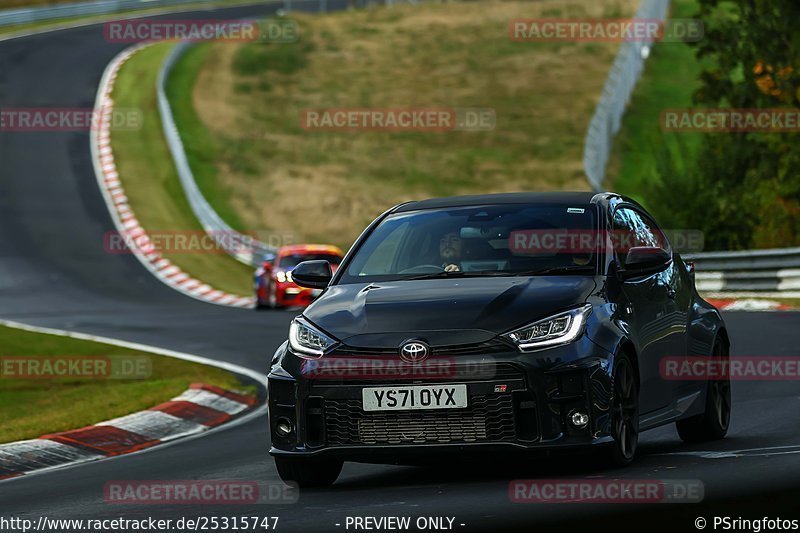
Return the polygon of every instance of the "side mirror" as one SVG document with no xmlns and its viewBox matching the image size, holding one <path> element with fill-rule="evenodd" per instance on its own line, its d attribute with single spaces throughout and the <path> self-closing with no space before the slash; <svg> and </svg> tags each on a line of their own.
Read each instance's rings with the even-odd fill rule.
<svg viewBox="0 0 800 533">
<path fill-rule="evenodd" d="M 695 280 L 695 274 L 696 270 L 695 263 L 692 261 L 684 261 L 685 266 L 687 271 L 693 280 Z"/>
<path fill-rule="evenodd" d="M 657 247 L 634 247 L 629 250 L 625 261 L 624 270 L 621 272 L 623 279 L 627 279 L 638 276 L 656 272 L 668 266 L 672 259 L 670 254 L 661 248 Z"/>
<path fill-rule="evenodd" d="M 298 285 L 306 288 L 319 289 L 323 289 L 327 287 L 332 278 L 332 271 L 330 263 L 325 260 L 312 260 L 302 262 L 295 267 L 291 273 L 293 281 Z"/>
</svg>

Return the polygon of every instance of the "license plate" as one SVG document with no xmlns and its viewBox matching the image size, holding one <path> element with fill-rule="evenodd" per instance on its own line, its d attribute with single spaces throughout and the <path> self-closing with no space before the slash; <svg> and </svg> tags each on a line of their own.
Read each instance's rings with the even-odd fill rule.
<svg viewBox="0 0 800 533">
<path fill-rule="evenodd" d="M 468 403 L 467 396 L 467 387 L 464 383 L 454 385 L 439 385 L 388 387 L 375 387 L 362 389 L 362 403 L 364 411 L 385 411 L 435 409 L 454 409 L 467 407 Z"/>
</svg>

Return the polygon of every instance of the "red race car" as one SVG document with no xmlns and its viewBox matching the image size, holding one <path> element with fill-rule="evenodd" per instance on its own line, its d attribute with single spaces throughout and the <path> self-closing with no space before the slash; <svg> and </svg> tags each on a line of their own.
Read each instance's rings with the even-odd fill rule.
<svg viewBox="0 0 800 533">
<path fill-rule="evenodd" d="M 255 273 L 256 309 L 275 308 L 291 306 L 308 306 L 321 291 L 298 287 L 292 280 L 291 272 L 299 263 L 309 260 L 326 260 L 330 262 L 334 272 L 342 260 L 343 254 L 338 247 L 330 245 L 321 245 L 300 244 L 281 247 L 273 258 L 267 258 Z"/>
</svg>

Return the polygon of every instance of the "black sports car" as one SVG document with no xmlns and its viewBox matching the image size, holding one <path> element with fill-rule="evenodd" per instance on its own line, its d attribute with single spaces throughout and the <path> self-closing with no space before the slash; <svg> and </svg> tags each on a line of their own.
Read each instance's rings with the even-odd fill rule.
<svg viewBox="0 0 800 533">
<path fill-rule="evenodd" d="M 496 452 L 595 447 L 614 465 L 633 461 L 640 431 L 675 422 L 683 440 L 719 439 L 726 435 L 730 414 L 730 384 L 727 378 L 678 380 L 664 376 L 664 362 L 727 359 L 730 345 L 721 314 L 696 293 L 691 265 L 683 261 L 651 217 L 637 203 L 614 193 L 516 193 L 425 200 L 398 205 L 374 220 L 350 250 L 334 276 L 327 261 L 302 262 L 292 273 L 296 284 L 326 290 L 291 325 L 289 339 L 274 353 L 268 385 L 272 453 L 282 479 L 304 486 L 332 485 L 345 461 L 392 462 L 445 452 Z"/>
</svg>

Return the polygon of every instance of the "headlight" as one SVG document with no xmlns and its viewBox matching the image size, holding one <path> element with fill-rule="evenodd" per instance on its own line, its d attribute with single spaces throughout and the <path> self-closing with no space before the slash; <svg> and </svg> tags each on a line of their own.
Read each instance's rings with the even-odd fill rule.
<svg viewBox="0 0 800 533">
<path fill-rule="evenodd" d="M 522 351 L 528 351 L 551 346 L 570 343 L 581 335 L 587 318 L 592 310 L 592 306 L 588 304 L 580 308 L 558 314 L 504 334 L 503 337 L 509 339 Z"/>
<path fill-rule="evenodd" d="M 287 278 L 286 273 L 283 271 L 278 271 L 276 274 L 276 280 L 281 283 L 285 282 Z"/>
<path fill-rule="evenodd" d="M 327 349 L 338 341 L 326 335 L 314 327 L 301 317 L 296 317 L 290 325 L 289 338 L 290 346 L 296 352 L 302 356 L 307 356 L 315 358 L 321 357 Z"/>
<path fill-rule="evenodd" d="M 286 275 L 286 281 L 291 282 L 293 281 L 291 271 L 287 271 L 285 277 Z"/>
</svg>

